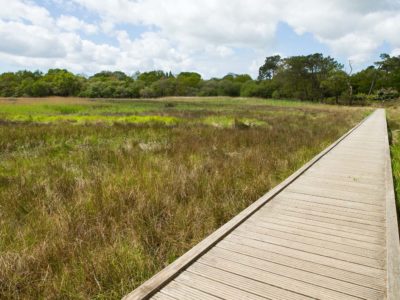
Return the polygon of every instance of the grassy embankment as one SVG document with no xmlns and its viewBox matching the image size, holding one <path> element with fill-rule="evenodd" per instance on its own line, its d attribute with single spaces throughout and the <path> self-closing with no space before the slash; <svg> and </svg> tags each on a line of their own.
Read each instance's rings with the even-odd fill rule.
<svg viewBox="0 0 400 300">
<path fill-rule="evenodd" d="M 221 99 L 179 99 L 135 101 L 91 101 L 79 99 L 0 100 L 0 298 L 34 299 L 87 298 L 108 299 L 121 297 L 179 256 L 282 180 L 363 118 L 367 110 L 253 99 Z"/>
</svg>

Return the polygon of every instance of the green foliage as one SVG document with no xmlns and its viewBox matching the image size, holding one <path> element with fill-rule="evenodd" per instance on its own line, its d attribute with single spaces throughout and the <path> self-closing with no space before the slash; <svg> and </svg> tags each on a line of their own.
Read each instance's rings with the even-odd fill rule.
<svg viewBox="0 0 400 300">
<path fill-rule="evenodd" d="M 319 53 L 309 55 L 295 56 L 283 58 L 278 55 L 266 57 L 264 64 L 259 68 L 258 80 L 254 80 L 247 74 L 238 74 L 230 73 L 221 78 L 202 79 L 200 74 L 193 72 L 182 72 L 175 76 L 170 72 L 159 70 L 141 73 L 137 71 L 132 77 L 120 71 L 102 71 L 88 78 L 70 73 L 66 70 L 56 69 L 50 70 L 45 74 L 27 71 L 11 72 L 0 74 L 0 96 L 7 97 L 21 97 L 76 96 L 94 98 L 154 98 L 174 96 L 214 96 L 275 98 L 298 99 L 304 101 L 311 101 L 347 104 L 360 103 L 353 95 L 364 94 L 369 98 L 379 100 L 390 96 L 378 95 L 379 91 L 392 90 L 391 95 L 396 95 L 396 91 L 400 91 L 400 56 L 395 57 L 385 54 L 381 54 L 381 60 L 364 70 L 350 76 L 343 71 L 343 66 L 330 56 L 325 57 Z"/>
<path fill-rule="evenodd" d="M 388 126 L 390 134 L 391 140 L 390 147 L 391 153 L 392 167 L 394 183 L 394 187 L 396 196 L 396 200 L 398 217 L 400 216 L 400 112 L 399 105 L 397 104 L 387 108 Z M 399 226 L 400 228 L 400 221 Z"/>
<path fill-rule="evenodd" d="M 281 56 L 277 55 L 275 56 L 271 56 L 266 58 L 264 64 L 259 68 L 259 72 L 258 79 L 261 80 L 272 79 L 275 75 L 277 71 L 281 66 L 282 62 L 282 60 Z"/>
<path fill-rule="evenodd" d="M 382 100 L 380 101 L 387 100 L 391 100 L 399 98 L 399 93 L 396 89 L 390 88 L 383 88 L 379 90 L 378 90 L 375 95 L 376 95 L 375 98 L 377 100 Z"/>
<path fill-rule="evenodd" d="M 335 97 L 335 103 L 339 105 L 339 97 L 348 89 L 347 84 L 349 80 L 349 77 L 344 71 L 340 70 L 332 70 L 325 79 L 321 81 L 321 87 L 324 91 L 325 96 L 330 97 Z"/>
</svg>

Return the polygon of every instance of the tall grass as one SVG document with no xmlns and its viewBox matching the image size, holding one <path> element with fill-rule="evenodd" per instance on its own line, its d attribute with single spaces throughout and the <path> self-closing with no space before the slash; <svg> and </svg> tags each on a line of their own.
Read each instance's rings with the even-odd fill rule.
<svg viewBox="0 0 400 300">
<path fill-rule="evenodd" d="M 159 116 L 179 116 L 186 121 L 168 125 L 159 123 L 88 123 L 83 125 L 55 122 L 44 124 L 33 122 L 11 122 L 6 119 L 0 123 L 0 298 L 9 299 L 117 299 L 133 289 L 156 272 L 178 257 L 286 177 L 346 131 L 364 116 L 364 110 L 342 110 L 324 107 L 295 107 L 247 106 L 243 102 L 239 108 L 222 103 L 218 113 L 206 106 L 193 114 L 193 109 L 160 108 Z M 215 115 L 215 120 L 233 120 L 261 120 L 257 126 L 238 126 L 239 121 L 227 126 L 214 126 L 202 121 Z M 185 105 L 190 106 L 191 102 L 186 100 Z"/>
<path fill-rule="evenodd" d="M 391 141 L 390 149 L 391 149 L 392 168 L 396 198 L 398 217 L 400 216 L 400 107 L 396 104 L 388 107 L 387 110 L 388 124 Z M 400 228 L 400 221 L 399 223 L 399 230 Z"/>
</svg>

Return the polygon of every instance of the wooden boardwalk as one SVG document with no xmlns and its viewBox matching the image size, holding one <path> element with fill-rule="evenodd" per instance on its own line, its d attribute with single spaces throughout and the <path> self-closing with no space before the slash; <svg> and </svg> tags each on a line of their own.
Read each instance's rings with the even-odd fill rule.
<svg viewBox="0 0 400 300">
<path fill-rule="evenodd" d="M 130 294 L 124 299 L 157 299 L 161 300 L 186 299 L 374 299 L 400 299 L 399 242 L 385 110 L 377 110 L 373 114 L 271 191 L 174 262 Z"/>
</svg>

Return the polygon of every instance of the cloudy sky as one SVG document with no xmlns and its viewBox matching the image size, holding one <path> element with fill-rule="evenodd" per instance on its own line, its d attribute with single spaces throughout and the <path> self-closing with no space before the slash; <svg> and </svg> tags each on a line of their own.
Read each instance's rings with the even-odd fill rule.
<svg viewBox="0 0 400 300">
<path fill-rule="evenodd" d="M 274 54 L 285 56 L 318 52 L 337 57 L 343 63 L 351 60 L 354 66 L 359 69 L 376 61 L 381 52 L 400 56 L 400 0 L 205 0 L 12 0 L 0 0 L 0 72 L 28 69 L 45 71 L 49 68 L 66 68 L 77 73 L 91 74 L 103 70 L 121 70 L 131 74 L 138 70 L 142 71 L 160 69 L 177 73 L 184 70 L 196 71 L 207 77 L 224 75 L 230 72 L 256 74 L 265 57 Z"/>
</svg>

